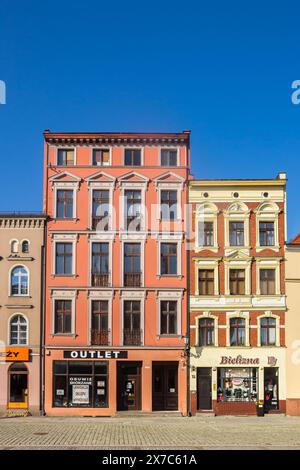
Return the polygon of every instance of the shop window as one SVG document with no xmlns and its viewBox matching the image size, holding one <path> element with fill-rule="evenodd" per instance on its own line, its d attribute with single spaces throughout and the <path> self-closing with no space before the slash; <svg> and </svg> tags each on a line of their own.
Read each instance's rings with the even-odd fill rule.
<svg viewBox="0 0 300 470">
<path fill-rule="evenodd" d="M 217 392 L 218 402 L 256 402 L 258 395 L 258 376 L 257 369 L 253 368 L 234 368 L 230 369 L 224 368 L 218 368 L 218 387 Z"/>
<path fill-rule="evenodd" d="M 278 382 L 278 378 L 279 373 L 278 368 L 264 368 L 264 397 L 265 409 L 267 412 L 271 410 L 279 410 Z"/>
<path fill-rule="evenodd" d="M 108 366 L 106 362 L 95 362 L 59 361 L 55 361 L 53 365 L 53 407 L 60 407 L 85 408 L 104 408 L 108 407 Z"/>
</svg>

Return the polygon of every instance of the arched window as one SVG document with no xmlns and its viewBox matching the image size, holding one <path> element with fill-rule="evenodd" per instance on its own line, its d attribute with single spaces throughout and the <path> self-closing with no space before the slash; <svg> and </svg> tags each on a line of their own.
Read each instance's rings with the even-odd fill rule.
<svg viewBox="0 0 300 470">
<path fill-rule="evenodd" d="M 17 266 L 11 270 L 11 295 L 16 296 L 24 295 L 28 295 L 28 289 L 29 279 L 28 271 L 25 267 L 21 266 Z"/>
<path fill-rule="evenodd" d="M 18 241 L 16 240 L 12 240 L 11 243 L 11 253 L 18 253 Z"/>
<path fill-rule="evenodd" d="M 245 319 L 236 317 L 230 319 L 230 345 L 233 346 L 245 346 Z"/>
<path fill-rule="evenodd" d="M 199 320 L 199 346 L 213 346 L 215 342 L 214 335 L 214 319 L 208 318 L 203 318 Z"/>
<path fill-rule="evenodd" d="M 28 253 L 29 251 L 29 242 L 26 240 L 25 239 L 22 243 L 22 253 Z"/>
<path fill-rule="evenodd" d="M 12 317 L 10 321 L 10 345 L 26 345 L 28 341 L 28 326 L 26 318 L 22 315 L 21 314 L 17 314 Z"/>
<path fill-rule="evenodd" d="M 266 318 L 261 318 L 260 323 L 261 342 L 261 346 L 272 346 L 276 345 L 276 319 L 271 317 L 264 317 Z"/>
</svg>

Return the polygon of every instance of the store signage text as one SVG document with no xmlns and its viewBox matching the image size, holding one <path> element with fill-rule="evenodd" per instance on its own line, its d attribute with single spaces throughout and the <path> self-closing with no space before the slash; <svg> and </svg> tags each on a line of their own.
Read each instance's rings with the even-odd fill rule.
<svg viewBox="0 0 300 470">
<path fill-rule="evenodd" d="M 0 361 L 2 360 L 8 362 L 24 362 L 29 361 L 29 349 L 27 348 L 0 348 Z"/>
<path fill-rule="evenodd" d="M 220 364 L 223 365 L 259 365 L 260 361 L 259 358 L 247 358 L 243 357 L 240 355 L 236 356 L 238 357 L 226 356 L 222 356 L 221 359 Z"/>
<path fill-rule="evenodd" d="M 114 350 L 116 351 L 98 350 L 74 350 L 70 351 L 64 351 L 64 358 L 75 359 L 124 359 L 128 357 L 128 352 L 126 351 L 120 351 Z"/>
</svg>

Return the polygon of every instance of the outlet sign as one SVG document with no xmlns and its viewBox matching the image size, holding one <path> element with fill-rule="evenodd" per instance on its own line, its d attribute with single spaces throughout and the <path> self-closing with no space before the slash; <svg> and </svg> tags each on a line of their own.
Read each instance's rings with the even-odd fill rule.
<svg viewBox="0 0 300 470">
<path fill-rule="evenodd" d="M 63 353 L 64 358 L 69 359 L 90 359 L 88 360 L 95 359 L 128 359 L 128 351 L 110 350 L 68 350 Z"/>
</svg>

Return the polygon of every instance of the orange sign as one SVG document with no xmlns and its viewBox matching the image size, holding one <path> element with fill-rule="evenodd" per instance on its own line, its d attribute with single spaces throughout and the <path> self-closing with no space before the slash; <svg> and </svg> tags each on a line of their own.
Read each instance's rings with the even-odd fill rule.
<svg viewBox="0 0 300 470">
<path fill-rule="evenodd" d="M 29 361 L 29 349 L 27 348 L 21 348 L 7 347 L 5 348 L 0 348 L 0 361 L 11 362 L 24 362 Z"/>
</svg>

